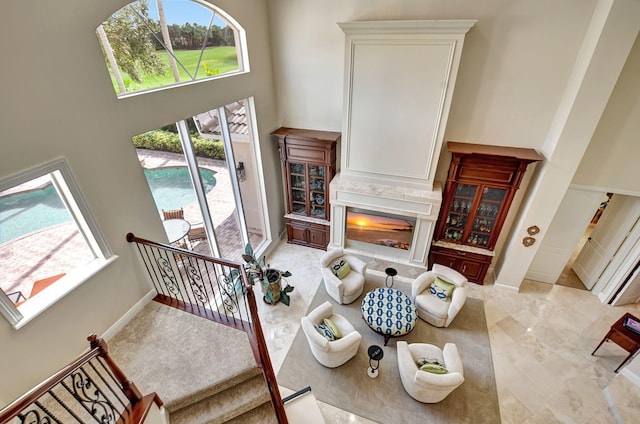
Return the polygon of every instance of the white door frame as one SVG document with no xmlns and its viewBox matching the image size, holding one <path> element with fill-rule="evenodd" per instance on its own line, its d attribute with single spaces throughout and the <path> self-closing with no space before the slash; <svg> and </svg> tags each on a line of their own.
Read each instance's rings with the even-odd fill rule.
<svg viewBox="0 0 640 424">
<path fill-rule="evenodd" d="M 621 245 L 613 258 L 596 283 L 592 290 L 593 294 L 597 295 L 601 302 L 606 303 L 610 302 L 624 280 L 640 258 L 640 218 L 637 218 L 627 237 Z"/>
<path fill-rule="evenodd" d="M 604 272 L 615 258 L 620 260 L 619 252 L 621 246 L 625 243 L 640 212 L 640 198 L 614 194 L 586 243 L 573 263 L 572 268 L 576 273 L 587 289 L 592 290 L 597 282 L 603 277 Z M 598 289 L 594 294 L 600 293 Z"/>
</svg>

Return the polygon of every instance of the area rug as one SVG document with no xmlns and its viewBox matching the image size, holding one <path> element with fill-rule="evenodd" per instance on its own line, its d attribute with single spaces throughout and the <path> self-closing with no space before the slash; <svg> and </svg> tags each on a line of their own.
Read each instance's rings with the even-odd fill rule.
<svg viewBox="0 0 640 424">
<path fill-rule="evenodd" d="M 419 319 L 413 331 L 405 336 L 391 339 L 385 347 L 383 337 L 373 332 L 362 319 L 360 311 L 361 298 L 350 305 L 339 305 L 330 299 L 322 282 L 310 306 L 309 311 L 328 300 L 333 304 L 334 312 L 345 316 L 363 337 L 357 355 L 342 366 L 332 369 L 320 365 L 313 356 L 303 331 L 299 330 L 277 376 L 280 385 L 295 391 L 310 385 L 318 400 L 382 424 L 409 423 L 481 423 L 486 424 L 501 423 L 495 379 L 483 302 L 469 297 L 462 310 L 448 328 L 436 328 Z M 424 404 L 416 401 L 405 392 L 400 379 L 397 365 L 396 340 L 403 340 L 409 343 L 421 342 L 434 344 L 442 348 L 446 342 L 456 342 L 464 367 L 465 382 L 439 404 Z M 379 375 L 375 380 L 367 376 L 368 361 L 367 348 L 374 344 L 383 347 L 384 357 L 380 362 Z M 410 295 L 410 285 L 396 282 L 393 287 Z M 373 283 L 367 282 L 364 289 L 365 293 L 377 287 Z"/>
</svg>

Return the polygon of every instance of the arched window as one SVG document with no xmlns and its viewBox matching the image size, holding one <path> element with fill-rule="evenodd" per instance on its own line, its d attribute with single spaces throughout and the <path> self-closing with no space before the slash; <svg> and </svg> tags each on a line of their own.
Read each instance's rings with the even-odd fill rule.
<svg viewBox="0 0 640 424">
<path fill-rule="evenodd" d="M 208 3 L 189 0 L 137 0 L 121 8 L 98 27 L 96 31 L 117 96 L 188 83 L 195 81 L 248 71 L 245 31 L 228 14 Z"/>
</svg>

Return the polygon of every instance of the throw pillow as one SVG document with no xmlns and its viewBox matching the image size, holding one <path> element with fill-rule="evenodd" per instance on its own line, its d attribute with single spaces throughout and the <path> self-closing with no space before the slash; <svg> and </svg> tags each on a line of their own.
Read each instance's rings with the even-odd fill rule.
<svg viewBox="0 0 640 424">
<path fill-rule="evenodd" d="M 343 279 L 351 270 L 349 265 L 344 258 L 340 258 L 336 260 L 331 264 L 331 268 L 333 272 L 339 279 Z"/>
<path fill-rule="evenodd" d="M 448 373 L 448 371 L 444 366 L 436 364 L 430 364 L 428 363 L 421 366 L 420 370 L 436 374 L 444 374 Z"/>
<path fill-rule="evenodd" d="M 342 337 L 342 335 L 340 331 L 333 321 L 326 317 L 323 321 L 324 325 L 332 332 L 336 340 Z"/>
<path fill-rule="evenodd" d="M 441 300 L 446 301 L 450 298 L 451 294 L 456 286 L 452 283 L 445 280 L 438 276 L 437 276 L 432 284 L 430 288 L 430 293 L 434 296 Z"/>
<path fill-rule="evenodd" d="M 323 324 L 317 324 L 315 327 L 318 332 L 330 341 L 334 341 L 335 337 L 333 333 L 328 327 Z"/>
<path fill-rule="evenodd" d="M 442 365 L 442 364 L 437 358 L 433 358 L 424 357 L 416 359 L 416 362 L 419 367 L 424 365 L 427 364 L 431 364 Z"/>
</svg>

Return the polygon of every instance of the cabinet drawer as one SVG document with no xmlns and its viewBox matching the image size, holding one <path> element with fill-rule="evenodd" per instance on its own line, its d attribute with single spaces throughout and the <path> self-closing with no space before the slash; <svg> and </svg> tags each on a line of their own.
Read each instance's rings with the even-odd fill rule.
<svg viewBox="0 0 640 424">
<path fill-rule="evenodd" d="M 448 249 L 448 253 L 457 257 L 463 260 L 465 259 L 470 260 L 482 262 L 491 261 L 491 257 L 489 256 L 479 254 L 471 252 L 461 251 L 450 249 Z"/>
<path fill-rule="evenodd" d="M 469 180 L 475 183 L 489 183 L 510 185 L 514 182 L 515 176 L 519 170 L 519 163 L 516 159 L 504 158 L 498 160 L 488 157 L 483 157 L 467 157 L 462 159 L 458 172 L 457 180 Z"/>
<path fill-rule="evenodd" d="M 328 155 L 327 151 L 323 149 L 315 149 L 307 147 L 291 145 L 287 144 L 287 158 L 292 161 L 296 161 L 296 160 L 320 163 L 330 163 L 330 158 L 327 157 Z"/>
<path fill-rule="evenodd" d="M 628 338 L 624 335 L 616 331 L 612 331 L 610 335 L 609 334 L 609 339 L 621 347 L 628 352 L 634 352 L 639 348 L 638 344 Z"/>
<path fill-rule="evenodd" d="M 456 270 L 459 262 L 459 259 L 453 255 L 449 255 L 437 253 L 432 252 L 430 256 L 430 265 L 435 263 L 443 265 Z"/>
</svg>

